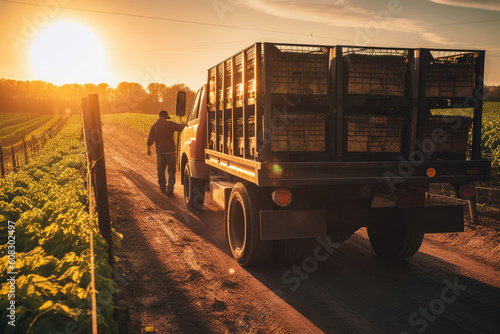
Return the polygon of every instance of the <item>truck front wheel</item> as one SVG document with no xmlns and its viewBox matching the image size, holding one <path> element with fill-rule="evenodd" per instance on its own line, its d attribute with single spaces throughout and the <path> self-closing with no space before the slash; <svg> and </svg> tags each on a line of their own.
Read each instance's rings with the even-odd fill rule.
<svg viewBox="0 0 500 334">
<path fill-rule="evenodd" d="M 379 222 L 379 224 L 374 224 L 368 227 L 368 236 L 373 249 L 378 256 L 385 259 L 394 260 L 402 260 L 410 257 L 417 253 L 423 241 L 424 233 L 412 232 L 407 231 L 402 224 L 398 224 L 398 222 L 390 221 L 392 222 Z"/>
<path fill-rule="evenodd" d="M 246 186 L 238 182 L 233 188 L 230 196 L 226 213 L 227 215 L 227 222 L 226 227 L 229 245 L 233 256 L 242 266 L 247 266 L 260 264 L 268 260 L 272 252 L 273 241 L 264 241 L 260 240 L 260 211 L 261 207 L 259 199 L 257 195 L 257 190 L 255 186 L 251 185 Z"/>
<path fill-rule="evenodd" d="M 186 164 L 183 175 L 184 197 L 186 205 L 189 209 L 201 210 L 204 204 L 205 190 L 205 186 L 206 182 L 202 179 L 192 178 L 190 171 L 189 164 Z"/>
</svg>

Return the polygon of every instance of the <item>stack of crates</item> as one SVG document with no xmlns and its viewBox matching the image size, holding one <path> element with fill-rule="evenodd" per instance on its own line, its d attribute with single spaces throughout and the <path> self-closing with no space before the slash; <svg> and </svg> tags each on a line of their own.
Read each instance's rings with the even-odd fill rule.
<svg viewBox="0 0 500 334">
<path fill-rule="evenodd" d="M 326 96 L 329 92 L 329 49 L 321 46 L 307 46 L 274 44 L 269 48 L 270 52 L 269 59 L 270 64 L 267 68 L 270 72 L 271 94 L 276 95 L 283 95 L 287 97 L 297 97 L 306 96 L 311 97 Z M 305 109 L 299 112 L 290 107 L 290 112 L 277 112 L 273 109 L 271 117 L 271 152 L 276 153 L 292 153 L 325 152 L 326 148 L 326 131 L 328 114 Z M 281 106 L 276 109 L 282 110 Z"/>
</svg>

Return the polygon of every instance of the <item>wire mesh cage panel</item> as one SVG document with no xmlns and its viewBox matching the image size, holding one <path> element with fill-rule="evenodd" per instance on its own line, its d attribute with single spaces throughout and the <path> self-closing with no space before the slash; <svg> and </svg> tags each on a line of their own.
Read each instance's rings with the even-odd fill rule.
<svg viewBox="0 0 500 334">
<path fill-rule="evenodd" d="M 230 149 L 231 145 L 231 119 L 226 119 L 225 123 L 226 127 L 226 136 L 222 135 L 224 134 L 223 122 L 222 119 L 218 118 L 219 145 L 217 148 L 216 143 L 215 120 L 214 118 L 210 118 L 209 126 L 210 134 L 210 141 L 209 145 L 212 149 L 216 149 L 217 151 L 224 152 L 224 148 Z M 223 139 L 226 138 L 226 140 Z"/>
<path fill-rule="evenodd" d="M 255 128 L 255 116 L 249 116 L 247 124 L 247 136 L 248 140 L 247 144 L 248 150 L 248 154 L 253 155 L 255 154 L 256 145 Z M 239 150 L 239 155 L 243 155 L 244 146 L 244 142 L 243 127 L 244 126 L 242 117 L 237 119 L 237 127 L 236 132 L 237 142 L 237 146 Z"/>
<path fill-rule="evenodd" d="M 364 48 L 346 47 L 343 53 L 343 60 L 345 69 L 344 74 L 344 81 L 347 85 L 347 93 L 352 94 L 394 96 L 404 96 L 406 91 L 407 74 L 409 65 L 408 56 L 408 50 Z"/>
<path fill-rule="evenodd" d="M 217 65 L 217 79 L 216 77 L 217 83 L 217 97 L 219 104 L 219 110 L 223 110 L 224 106 L 224 100 L 223 83 L 225 83 L 224 78 L 224 63 Z"/>
<path fill-rule="evenodd" d="M 272 152 L 325 152 L 325 146 L 326 127 L 327 119 L 327 114 L 323 113 L 274 113 L 271 121 L 273 125 L 272 132 L 272 137 L 271 148 Z"/>
<path fill-rule="evenodd" d="M 397 153 L 401 151 L 401 141 L 403 126 L 403 117 L 393 116 L 367 115 L 354 115 L 345 117 L 347 128 L 347 152 L 382 152 Z"/>
<path fill-rule="evenodd" d="M 246 62 L 247 70 L 246 74 L 247 96 L 249 105 L 255 104 L 256 96 L 256 84 L 255 75 L 256 47 L 254 46 L 244 52 L 246 52 Z"/>
<path fill-rule="evenodd" d="M 425 120 L 423 139 L 423 149 L 427 154 L 436 153 L 456 153 L 465 154 L 467 149 L 469 134 L 472 125 L 473 119 L 469 117 L 457 116 L 428 116 Z"/>
<path fill-rule="evenodd" d="M 208 101 L 209 107 L 215 107 L 216 103 L 217 96 L 215 84 L 216 82 L 216 68 L 214 67 L 209 70 L 209 99 Z"/>
<path fill-rule="evenodd" d="M 210 133 L 210 136 L 208 146 L 210 149 L 214 150 L 216 149 L 216 145 L 215 120 L 215 113 L 213 112 L 209 112 L 208 115 L 208 133 Z"/>
<path fill-rule="evenodd" d="M 424 50 L 421 52 L 426 53 L 427 64 L 426 68 L 425 97 L 466 97 L 474 95 L 475 75 L 475 62 L 478 56 L 477 52 L 459 51 L 440 51 Z"/>
<path fill-rule="evenodd" d="M 275 94 L 318 95 L 324 95 L 328 94 L 328 50 L 324 47 L 281 45 L 276 44 L 270 47 L 271 93 Z"/>
<path fill-rule="evenodd" d="M 247 136 L 251 137 L 255 136 L 255 117 L 251 115 L 248 119 L 247 128 Z M 243 119 L 244 118 L 240 117 L 237 120 L 237 127 L 236 134 L 237 138 L 242 138 L 243 136 Z"/>
</svg>

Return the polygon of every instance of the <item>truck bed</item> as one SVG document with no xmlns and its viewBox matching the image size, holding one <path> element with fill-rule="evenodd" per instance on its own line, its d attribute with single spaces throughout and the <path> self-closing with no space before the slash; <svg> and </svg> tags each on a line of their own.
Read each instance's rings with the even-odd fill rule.
<svg viewBox="0 0 500 334">
<path fill-rule="evenodd" d="M 207 93 L 207 107 L 208 111 L 206 161 L 211 166 L 260 185 L 286 185 L 384 182 L 391 173 L 401 178 L 398 168 L 416 152 L 425 154 L 424 163 L 415 163 L 414 170 L 400 182 L 460 182 L 486 180 L 490 172 L 490 163 L 482 159 L 480 150 L 482 107 L 482 100 L 474 96 L 474 92 L 481 92 L 484 73 L 484 51 L 302 45 L 267 43 L 257 43 L 208 70 Z M 458 115 L 453 112 L 472 98 L 475 102 L 470 115 Z M 430 110 L 443 107 L 450 111 L 441 115 L 433 115 Z M 436 176 L 429 178 L 425 172 L 430 168 L 436 169 Z M 470 131 L 472 135 L 471 145 L 467 145 Z M 468 167 L 476 172 L 467 173 Z"/>
<path fill-rule="evenodd" d="M 473 161 L 469 160 L 463 160 L 455 161 L 451 160 L 427 161 L 423 163 L 406 161 L 375 161 L 365 162 L 361 161 L 345 162 L 261 162 L 253 161 L 210 150 L 205 150 L 207 164 L 217 169 L 251 182 L 259 186 L 302 186 L 370 183 L 428 183 L 485 181 L 489 179 L 491 171 L 491 162 L 486 160 Z M 426 172 L 431 168 L 435 170 L 435 175 L 431 177 Z M 409 171 L 406 176 L 402 177 L 400 171 Z"/>
</svg>

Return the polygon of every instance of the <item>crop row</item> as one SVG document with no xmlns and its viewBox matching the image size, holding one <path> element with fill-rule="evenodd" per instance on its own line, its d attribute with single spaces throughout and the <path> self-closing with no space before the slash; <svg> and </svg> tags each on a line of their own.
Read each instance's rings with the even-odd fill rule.
<svg viewBox="0 0 500 334">
<path fill-rule="evenodd" d="M 99 333 L 112 333 L 116 331 L 112 318 L 114 305 L 112 296 L 117 287 L 111 278 L 112 271 L 107 258 L 107 244 L 98 234 L 96 217 L 90 217 L 88 211 L 88 195 L 86 187 L 86 165 L 81 126 L 77 118 L 73 118 L 65 128 L 53 139 L 48 142 L 43 153 L 17 173 L 12 173 L 0 180 L 0 252 L 3 256 L 0 260 L 0 281 L 2 285 L 0 292 L 0 329 L 1 333 L 26 332 L 31 325 L 30 333 L 67 332 L 68 328 L 73 332 L 91 332 L 90 259 L 89 246 L 92 229 L 95 252 L 96 287 L 97 291 Z M 8 296 L 12 289 L 8 282 L 9 262 L 8 252 L 15 246 L 15 296 Z M 11 300 L 16 301 L 15 328 L 8 324 L 8 317 Z M 8 240 L 8 231 L 16 238 L 14 242 Z M 15 228 L 9 230 L 9 224 Z"/>
<path fill-rule="evenodd" d="M 45 116 L 40 116 L 29 119 L 23 122 L 17 122 L 13 124 L 9 124 L 14 120 L 9 121 L 8 119 L 0 124 L 0 146 L 9 146 L 21 142 L 23 138 L 25 138 L 42 133 L 64 121 L 63 116 L 53 116 L 43 115 Z M 6 113 L 2 113 L 2 116 L 6 116 Z"/>
<path fill-rule="evenodd" d="M 20 123 L 26 122 L 30 120 L 31 119 L 38 117 L 36 114 L 26 113 L 16 113 L 0 112 L 0 128 L 10 127 L 11 126 Z"/>
</svg>

